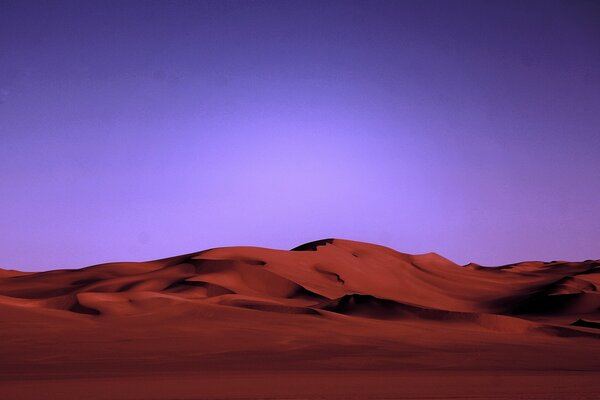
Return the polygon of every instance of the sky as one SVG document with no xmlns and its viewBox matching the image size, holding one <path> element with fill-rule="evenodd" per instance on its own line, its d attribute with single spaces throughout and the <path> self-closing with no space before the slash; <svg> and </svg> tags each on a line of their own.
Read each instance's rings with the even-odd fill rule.
<svg viewBox="0 0 600 400">
<path fill-rule="evenodd" d="M 244 245 L 288 249 L 309 241 L 332 237 L 379 243 L 407 253 L 437 252 L 460 264 L 498 265 L 527 260 L 600 259 L 600 4 L 593 1 L 284 1 L 44 1 L 0 0 L 0 267 L 24 270 L 75 268 L 111 261 L 143 261 L 223 246 Z"/>
</svg>

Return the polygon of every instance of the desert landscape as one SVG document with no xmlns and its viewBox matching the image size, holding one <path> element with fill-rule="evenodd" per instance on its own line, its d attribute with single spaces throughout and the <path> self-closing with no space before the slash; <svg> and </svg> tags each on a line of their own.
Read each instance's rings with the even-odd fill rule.
<svg viewBox="0 0 600 400">
<path fill-rule="evenodd" d="M 504 399 L 597 399 L 600 395 L 600 264 L 599 260 L 530 262 L 494 267 L 471 264 L 461 266 L 435 253 L 411 255 L 373 244 L 330 238 L 302 245 L 289 251 L 252 247 L 223 247 L 155 261 L 113 263 L 72 270 L 38 272 L 0 271 L 0 398 L 7 399 Z"/>
<path fill-rule="evenodd" d="M 0 0 L 0 400 L 600 400 L 600 163 L 596 162 L 600 145 L 600 0 L 319 0 Z"/>
</svg>

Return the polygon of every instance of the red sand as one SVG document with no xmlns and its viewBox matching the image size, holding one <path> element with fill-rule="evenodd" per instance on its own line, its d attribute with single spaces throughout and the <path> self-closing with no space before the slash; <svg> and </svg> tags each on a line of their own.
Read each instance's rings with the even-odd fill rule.
<svg viewBox="0 0 600 400">
<path fill-rule="evenodd" d="M 441 399 L 458 398 L 481 399 L 600 399 L 600 262 L 530 262 L 488 269 L 472 264 L 462 267 L 434 253 L 413 256 L 375 245 L 343 240 L 327 240 L 306 244 L 290 252 L 250 247 L 221 248 L 147 263 L 112 263 L 80 269 L 30 273 L 0 270 L 0 399 L 203 399 L 224 398 L 347 399 L 356 398 Z"/>
</svg>

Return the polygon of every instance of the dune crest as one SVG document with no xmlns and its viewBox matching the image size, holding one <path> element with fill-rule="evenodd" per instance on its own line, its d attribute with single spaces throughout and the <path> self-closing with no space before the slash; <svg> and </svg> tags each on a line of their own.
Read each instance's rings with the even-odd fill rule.
<svg viewBox="0 0 600 400">
<path fill-rule="evenodd" d="M 279 305 L 279 310 L 295 311 L 294 306 L 339 311 L 344 314 L 370 318 L 395 318 L 398 314 L 425 315 L 450 315 L 458 313 L 513 315 L 525 319 L 551 315 L 573 315 L 573 322 L 585 315 L 589 318 L 595 317 L 600 306 L 600 263 L 590 260 L 583 262 L 530 262 L 498 267 L 483 267 L 473 264 L 462 267 L 435 253 L 412 255 L 398 252 L 382 246 L 340 239 L 326 239 L 305 244 L 288 251 L 251 247 L 216 248 L 187 255 L 140 263 L 111 263 L 75 270 L 62 270 L 34 273 L 0 270 L 0 295 L 13 300 L 4 303 L 18 304 L 20 300 L 39 307 L 93 315 L 151 313 L 153 307 L 142 303 L 157 304 L 159 297 L 166 303 L 191 302 L 216 304 L 260 310 L 270 308 L 266 306 L 249 306 L 247 296 L 259 299 L 259 303 Z M 227 295 L 227 301 L 217 302 L 208 299 Z"/>
</svg>

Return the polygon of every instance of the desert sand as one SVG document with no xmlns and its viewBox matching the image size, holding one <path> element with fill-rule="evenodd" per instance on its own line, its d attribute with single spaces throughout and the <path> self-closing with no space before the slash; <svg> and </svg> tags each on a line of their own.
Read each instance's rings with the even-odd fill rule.
<svg viewBox="0 0 600 400">
<path fill-rule="evenodd" d="M 0 270 L 0 399 L 564 399 L 599 399 L 600 395 L 600 262 L 594 259 L 581 262 L 526 262 L 498 267 L 484 267 L 473 263 L 462 267 L 435 253 L 408 255 L 382 246 L 345 240 L 327 239 L 302 245 L 290 251 L 250 247 L 218 248 L 155 261 L 103 264 L 75 270 L 58 270 L 35 273 Z"/>
</svg>

